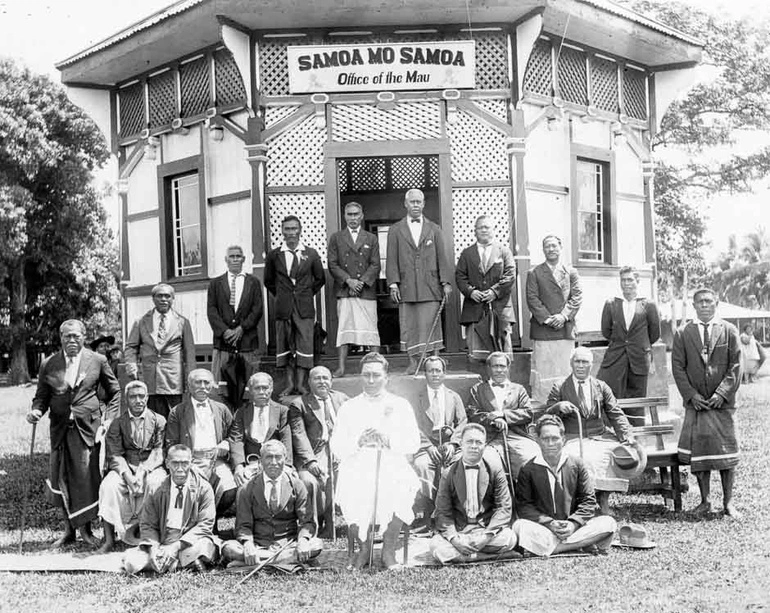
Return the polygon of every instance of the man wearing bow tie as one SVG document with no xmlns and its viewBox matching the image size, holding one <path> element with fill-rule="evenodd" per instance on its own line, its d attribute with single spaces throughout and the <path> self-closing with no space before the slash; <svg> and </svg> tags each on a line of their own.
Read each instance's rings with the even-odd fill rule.
<svg viewBox="0 0 770 613">
<path fill-rule="evenodd" d="M 141 377 L 148 389 L 148 408 L 166 419 L 171 409 L 182 401 L 187 376 L 195 366 L 195 345 L 190 321 L 173 309 L 175 294 L 173 287 L 165 283 L 161 283 L 152 288 L 152 299 L 155 306 L 138 320 L 134 324 L 127 340 L 125 353 L 126 371 L 129 379 L 139 379 L 138 365 L 141 364 Z"/>
<path fill-rule="evenodd" d="M 486 430 L 478 424 L 466 424 L 461 433 L 460 444 L 462 456 L 461 461 L 456 462 L 441 479 L 436 504 L 436 525 L 438 532 L 430 541 L 430 549 L 433 556 L 443 564 L 476 561 L 499 558 L 512 551 L 516 544 L 516 537 L 509 526 L 512 515 L 512 500 L 505 474 L 500 465 L 484 456 Z"/>
<path fill-rule="evenodd" d="M 78 529 L 84 542 L 92 546 L 99 545 L 91 531 L 90 522 L 98 515 L 98 495 L 101 478 L 99 459 L 102 417 L 96 388 L 102 386 L 110 412 L 119 412 L 120 393 L 119 384 L 108 364 L 106 358 L 84 347 L 86 328 L 80 320 L 68 320 L 60 325 L 61 350 L 43 361 L 39 372 L 37 389 L 26 421 L 37 423 L 46 411 L 50 410 L 50 431 L 51 449 L 49 478 L 46 482 L 52 502 L 63 509 L 65 532 L 52 546 L 57 547 L 74 542 Z"/>
</svg>

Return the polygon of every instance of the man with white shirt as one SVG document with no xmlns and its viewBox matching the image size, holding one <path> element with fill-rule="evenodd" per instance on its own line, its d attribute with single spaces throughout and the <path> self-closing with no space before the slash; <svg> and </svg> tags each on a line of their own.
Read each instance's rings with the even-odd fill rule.
<svg viewBox="0 0 770 613">
<path fill-rule="evenodd" d="M 516 544 L 516 537 L 509 526 L 512 515 L 512 500 L 505 474 L 498 462 L 491 462 L 484 454 L 486 438 L 486 430 L 478 424 L 467 424 L 462 430 L 460 440 L 462 458 L 451 467 L 441 479 L 436 504 L 436 525 L 438 532 L 430 541 L 430 550 L 433 556 L 443 564 L 498 559 L 512 551 Z"/>
<path fill-rule="evenodd" d="M 368 346 L 371 351 L 378 351 L 380 342 L 378 327 L 376 292 L 376 285 L 381 268 L 378 236 L 364 230 L 362 226 L 364 216 L 362 206 L 356 202 L 350 202 L 344 205 L 346 228 L 333 234 L 330 239 L 327 252 L 329 272 L 334 279 L 334 293 L 337 298 L 338 316 L 338 327 L 337 342 L 339 365 L 333 376 L 340 377 L 345 375 L 345 363 L 350 345 Z"/>
<path fill-rule="evenodd" d="M 227 406 L 209 398 L 214 384 L 213 375 L 206 369 L 196 369 L 191 372 L 188 378 L 188 385 L 191 396 L 172 409 L 167 424 L 164 444 L 167 449 L 178 444 L 183 444 L 191 449 L 194 464 L 209 482 L 214 491 L 218 515 L 223 512 L 235 501 L 236 491 L 236 484 L 232 473 L 226 461 L 230 450 L 228 439 L 233 418 Z"/>
<path fill-rule="evenodd" d="M 291 455 L 292 439 L 287 407 L 272 400 L 273 378 L 265 372 L 257 372 L 249 379 L 248 384 L 250 399 L 236 411 L 228 440 L 230 449 L 230 462 L 234 473 L 237 486 L 241 488 L 254 476 L 261 473 L 262 467 L 260 458 L 263 445 L 269 440 L 280 440 Z"/>
<path fill-rule="evenodd" d="M 654 302 L 638 296 L 639 274 L 634 268 L 626 266 L 620 269 L 620 282 L 623 296 L 608 300 L 604 305 L 601 321 L 602 334 L 609 342 L 597 377 L 608 384 L 617 398 L 646 397 L 647 381 L 652 361 L 652 344 L 656 342 L 660 336 L 660 324 L 658 311 Z"/>
<path fill-rule="evenodd" d="M 148 407 L 166 420 L 171 409 L 182 401 L 187 376 L 195 366 L 195 345 L 190 321 L 173 309 L 175 294 L 173 287 L 165 283 L 161 283 L 152 288 L 152 298 L 155 307 L 134 323 L 126 343 L 125 352 L 126 373 L 129 379 L 140 379 L 139 365 L 141 365 L 141 377 L 148 389 Z"/>
<path fill-rule="evenodd" d="M 427 351 L 436 353 L 444 347 L 441 325 L 437 326 L 432 337 L 427 338 L 443 297 L 451 294 L 451 267 L 442 230 L 437 224 L 423 216 L 425 197 L 421 190 L 411 189 L 406 192 L 404 205 L 407 211 L 407 216 L 393 225 L 389 230 L 387 244 L 386 276 L 392 300 L 399 305 L 400 330 L 403 348 L 411 359 L 406 374 L 415 374 L 419 357 L 427 345 Z"/>
<path fill-rule="evenodd" d="M 309 502 L 320 531 L 324 530 L 328 533 L 332 527 L 324 525 L 325 516 L 332 520 L 334 510 L 327 507 L 332 498 L 327 495 L 328 490 L 336 480 L 336 467 L 330 455 L 328 443 L 333 432 L 340 406 L 349 399 L 346 394 L 332 390 L 332 373 L 324 366 L 316 366 L 309 372 L 309 382 L 310 392 L 293 400 L 289 407 L 289 423 L 291 429 L 294 465 L 308 492 Z M 331 475 L 333 469 L 335 474 Z"/>
<path fill-rule="evenodd" d="M 301 223 L 298 217 L 289 214 L 282 221 L 281 228 L 284 241 L 282 245 L 270 251 L 265 261 L 264 284 L 275 300 L 276 367 L 286 371 L 286 386 L 279 396 L 285 396 L 294 393 L 305 394 L 307 390 L 305 385 L 307 373 L 314 365 L 315 296 L 325 284 L 325 274 L 320 257 L 315 250 L 301 243 Z"/>
</svg>

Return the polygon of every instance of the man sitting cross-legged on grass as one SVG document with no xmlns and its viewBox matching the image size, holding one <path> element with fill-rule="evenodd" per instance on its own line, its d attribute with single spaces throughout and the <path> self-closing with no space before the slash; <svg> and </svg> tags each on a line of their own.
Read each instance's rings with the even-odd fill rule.
<svg viewBox="0 0 770 613">
<path fill-rule="evenodd" d="M 229 540 L 224 544 L 222 552 L 224 560 L 254 565 L 270 557 L 292 540 L 296 540 L 296 547 L 287 549 L 276 557 L 276 562 L 285 562 L 294 556 L 298 562 L 304 562 L 318 555 L 322 548 L 322 541 L 315 537 L 316 529 L 312 507 L 308 502 L 307 488 L 291 470 L 284 470 L 287 452 L 285 447 L 279 440 L 269 440 L 262 446 L 261 453 L 262 473 L 251 479 L 239 493 L 237 499 L 236 540 Z"/>
<path fill-rule="evenodd" d="M 616 531 L 616 522 L 610 515 L 594 516 L 597 505 L 591 478 L 582 459 L 562 452 L 565 442 L 565 429 L 560 417 L 546 414 L 535 423 L 541 453 L 522 467 L 518 479 L 516 490 L 517 511 L 520 518 L 513 525 L 520 547 L 537 555 L 546 556 L 556 553 L 585 549 L 595 553 L 606 553 Z"/>
<path fill-rule="evenodd" d="M 147 386 L 141 381 L 130 381 L 124 389 L 129 410 L 111 423 L 106 436 L 106 454 L 110 469 L 102 481 L 99 492 L 99 514 L 103 521 L 105 540 L 97 553 L 107 553 L 114 548 L 116 537 L 131 545 L 139 544 L 138 533 L 139 521 L 145 495 L 160 484 L 166 476 L 163 466 L 163 443 L 166 421 L 161 415 L 147 408 L 148 394 Z"/>
<path fill-rule="evenodd" d="M 141 515 L 140 530 L 142 541 L 138 547 L 126 550 L 123 561 L 124 570 L 131 575 L 144 570 L 152 570 L 163 573 L 183 568 L 191 568 L 198 571 L 206 570 L 206 565 L 216 561 L 219 550 L 219 540 L 212 532 L 215 519 L 214 493 L 208 482 L 194 469 L 191 450 L 186 445 L 174 445 L 168 450 L 166 466 L 170 474 L 158 488 L 147 495 Z"/>
<path fill-rule="evenodd" d="M 476 424 L 467 424 L 462 430 L 460 445 L 462 456 L 461 460 L 452 465 L 441 479 L 436 504 L 436 527 L 440 533 L 431 538 L 430 549 L 434 557 L 442 563 L 474 561 L 502 557 L 516 546 L 516 537 L 509 527 L 512 513 L 512 502 L 505 474 L 498 460 L 491 462 L 483 457 L 486 446 L 486 432 L 483 426 Z"/>
</svg>

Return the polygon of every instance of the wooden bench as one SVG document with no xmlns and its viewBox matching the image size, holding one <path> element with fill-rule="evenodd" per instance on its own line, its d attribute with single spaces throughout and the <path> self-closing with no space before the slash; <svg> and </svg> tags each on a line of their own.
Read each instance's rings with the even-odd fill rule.
<svg viewBox="0 0 770 613">
<path fill-rule="evenodd" d="M 660 484 L 643 490 L 660 492 L 664 498 L 673 499 L 674 511 L 682 511 L 682 487 L 679 469 L 681 465 L 679 461 L 676 446 L 671 444 L 667 446 L 664 440 L 664 436 L 674 434 L 674 424 L 660 422 L 658 411 L 659 407 L 668 407 L 668 399 L 664 397 L 649 397 L 624 399 L 618 401 L 619 406 L 626 413 L 633 428 L 634 435 L 644 447 L 647 454 L 647 467 L 660 469 Z M 645 440 L 653 436 L 655 442 L 651 445 Z"/>
</svg>

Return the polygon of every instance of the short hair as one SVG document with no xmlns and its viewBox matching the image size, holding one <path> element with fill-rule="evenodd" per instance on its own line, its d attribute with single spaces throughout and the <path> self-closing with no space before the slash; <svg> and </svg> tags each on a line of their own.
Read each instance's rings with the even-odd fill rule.
<svg viewBox="0 0 770 613">
<path fill-rule="evenodd" d="M 86 333 L 86 329 L 85 325 L 81 320 L 75 319 L 67 319 L 60 325 L 59 330 L 60 335 L 63 334 L 64 328 L 74 327 L 72 326 L 78 327 L 83 337 L 85 337 Z"/>
<path fill-rule="evenodd" d="M 173 454 L 180 453 L 184 453 L 189 454 L 192 458 L 192 450 L 187 446 L 183 444 L 175 444 L 168 449 L 166 456 L 167 460 Z"/>
<path fill-rule="evenodd" d="M 214 383 L 214 379 L 213 374 L 208 370 L 203 368 L 199 368 L 191 371 L 188 375 L 187 380 L 188 384 L 191 384 L 195 377 L 199 376 L 201 373 L 205 373 L 210 380 Z"/>
<path fill-rule="evenodd" d="M 500 351 L 495 351 L 490 353 L 487 357 L 485 361 L 486 366 L 490 365 L 493 359 L 503 357 L 506 361 L 507 366 L 510 367 L 512 361 L 510 355 L 504 352 Z"/>
<path fill-rule="evenodd" d="M 165 290 L 167 294 L 168 292 L 172 297 L 175 297 L 175 292 L 174 288 L 170 285 L 166 283 L 159 283 L 154 286 L 151 291 L 151 295 L 154 296 L 158 293 Z"/>
<path fill-rule="evenodd" d="M 407 190 L 404 196 L 404 202 L 408 199 L 410 194 L 419 194 L 421 195 L 424 201 L 425 197 L 424 192 L 421 190 L 416 188 L 412 188 L 412 189 Z"/>
<path fill-rule="evenodd" d="M 589 362 L 593 363 L 593 352 L 588 348 L 584 346 L 578 346 L 573 349 L 570 354 L 570 363 L 574 359 L 580 355 L 584 356 Z"/>
<path fill-rule="evenodd" d="M 363 206 L 359 203 L 355 201 L 352 201 L 345 204 L 344 209 L 345 213 L 348 209 L 349 208 L 354 208 L 352 207 L 358 208 L 363 214 Z"/>
<path fill-rule="evenodd" d="M 563 437 L 565 434 L 565 427 L 563 422 L 560 417 L 556 415 L 547 414 L 540 417 L 535 424 L 535 432 L 539 438 L 543 427 L 551 425 L 559 428 L 560 435 Z"/>
<path fill-rule="evenodd" d="M 232 250 L 239 250 L 243 255 L 244 251 L 243 248 L 239 245 L 237 244 L 233 244 L 226 247 L 226 253 Z"/>
<path fill-rule="evenodd" d="M 321 370 L 325 371 L 330 375 L 328 376 L 333 377 L 332 373 L 331 373 L 330 369 L 323 365 L 316 365 L 318 366 L 314 366 L 312 369 L 311 368 L 308 374 L 308 378 L 311 378 L 314 374 L 316 372 Z"/>
<path fill-rule="evenodd" d="M 363 366 L 370 363 L 374 363 L 381 364 L 383 367 L 385 372 L 387 373 L 389 369 L 389 364 L 386 358 L 381 354 L 377 352 L 369 352 L 362 357 L 360 362 L 360 366 L 363 371 Z"/>
<path fill-rule="evenodd" d="M 263 444 L 261 448 L 261 454 L 263 455 L 268 452 L 273 451 L 281 451 L 286 458 L 287 454 L 287 450 L 285 446 L 282 441 L 275 439 L 270 439 Z"/>
<path fill-rule="evenodd" d="M 137 388 L 142 388 L 147 395 L 148 391 L 148 387 L 143 381 L 139 380 L 132 380 L 127 383 L 124 390 L 124 394 L 127 396 L 132 389 Z"/>
<path fill-rule="evenodd" d="M 544 247 L 546 242 L 550 239 L 553 239 L 557 241 L 560 246 L 562 246 L 562 241 L 560 237 L 554 234 L 548 234 L 543 238 L 542 242 L 542 246 Z"/>
<path fill-rule="evenodd" d="M 705 293 L 709 293 L 713 296 L 715 300 L 717 299 L 716 292 L 710 288 L 704 287 L 700 287 L 693 292 L 692 299 L 694 303 L 697 300 L 698 296 Z"/>
<path fill-rule="evenodd" d="M 257 379 L 261 377 L 266 377 L 269 381 L 270 386 L 272 387 L 274 383 L 273 379 L 271 375 L 265 372 L 259 372 L 254 373 L 250 376 L 247 382 L 247 386 L 249 389 L 253 388 Z"/>
<path fill-rule="evenodd" d="M 284 217 L 281 222 L 281 227 L 285 224 L 289 222 L 296 221 L 298 224 L 301 231 L 302 225 L 300 219 L 295 215 L 291 214 Z"/>
<path fill-rule="evenodd" d="M 750 330 L 753 332 L 754 327 L 751 323 L 747 323 L 742 327 L 743 332 L 747 332 L 745 331 Z"/>
<path fill-rule="evenodd" d="M 479 221 L 487 219 L 492 220 L 492 224 L 493 226 L 495 221 L 491 219 L 493 218 L 488 214 L 482 214 L 478 216 L 477 217 L 474 222 L 474 228 L 475 228 Z"/>
<path fill-rule="evenodd" d="M 445 373 L 447 368 L 447 363 L 445 359 L 440 356 L 433 355 L 426 358 L 423 363 L 423 372 L 427 372 L 429 362 L 437 362 L 441 364 Z"/>
<path fill-rule="evenodd" d="M 466 433 L 469 432 L 476 431 L 483 435 L 486 444 L 487 437 L 487 433 L 485 428 L 481 425 L 477 423 L 468 423 L 461 429 L 460 440 L 462 441 Z"/>
<path fill-rule="evenodd" d="M 638 270 L 632 266 L 622 266 L 619 271 L 619 276 L 623 276 L 625 274 L 632 274 L 638 280 L 640 276 Z"/>
</svg>

